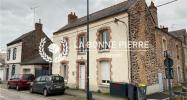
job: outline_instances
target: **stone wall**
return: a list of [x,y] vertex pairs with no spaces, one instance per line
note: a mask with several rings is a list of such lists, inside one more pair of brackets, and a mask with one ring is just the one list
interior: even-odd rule
[[[171,51],[171,58],[173,59],[174,63],[173,67],[174,69],[174,78],[173,82],[175,86],[178,83],[183,81],[183,65],[182,60],[183,62],[182,58],[183,60],[182,55],[183,57],[182,52],[182,43],[181,41],[170,34],[167,33],[169,32],[166,32],[161,29],[157,28],[156,31],[156,35],[155,33],[156,39],[156,52],[157,56],[158,72],[163,74],[165,77],[165,71],[164,60],[165,58],[163,52],[164,52],[163,47],[163,39],[165,39],[167,44],[167,50]],[[177,49],[177,44],[178,46],[178,52]]]
[[156,50],[155,45],[155,38],[154,31],[156,24],[153,19],[148,7],[147,6],[145,2],[145,0],[137,0],[137,3],[129,9],[129,20],[130,30],[129,28],[130,34],[130,41],[149,41],[149,48],[147,48],[143,50],[135,48],[131,48],[130,54],[131,58],[131,79],[132,83],[136,84],[140,83],[144,83],[148,85],[150,85],[154,84],[158,82],[157,75],[156,53],[155,50]]

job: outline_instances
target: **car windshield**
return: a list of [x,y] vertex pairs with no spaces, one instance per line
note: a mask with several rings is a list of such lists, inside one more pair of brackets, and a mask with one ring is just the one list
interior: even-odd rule
[[52,79],[53,82],[63,82],[64,81],[63,77],[59,76],[53,76]]

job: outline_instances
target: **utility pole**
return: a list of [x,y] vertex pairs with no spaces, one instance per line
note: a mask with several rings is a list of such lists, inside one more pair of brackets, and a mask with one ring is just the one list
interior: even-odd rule
[[89,82],[89,0],[87,0],[87,86],[86,84],[87,88],[86,87],[87,91],[86,90],[87,94],[87,100],[88,100],[92,99],[90,97]]

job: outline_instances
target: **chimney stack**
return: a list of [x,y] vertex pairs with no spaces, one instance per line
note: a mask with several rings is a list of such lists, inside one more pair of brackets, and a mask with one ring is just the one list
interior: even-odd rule
[[168,27],[160,26],[160,30],[161,28],[164,32],[168,33]]
[[68,24],[73,22],[77,20],[78,16],[77,18],[76,14],[71,12],[72,13],[68,14]]
[[157,8],[153,2],[151,0],[151,6],[150,4],[149,9],[154,20],[155,24],[155,26],[159,27],[158,26],[158,19],[157,12]]
[[42,31],[42,27],[41,20],[40,18],[38,23],[35,23],[35,30],[40,31]]

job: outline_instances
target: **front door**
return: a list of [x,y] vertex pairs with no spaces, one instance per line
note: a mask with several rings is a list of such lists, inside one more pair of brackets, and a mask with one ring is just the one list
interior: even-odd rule
[[85,64],[80,64],[79,69],[79,88],[81,89],[85,89]]

